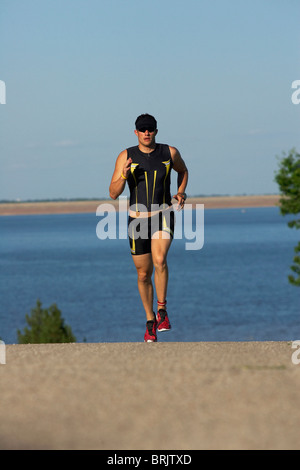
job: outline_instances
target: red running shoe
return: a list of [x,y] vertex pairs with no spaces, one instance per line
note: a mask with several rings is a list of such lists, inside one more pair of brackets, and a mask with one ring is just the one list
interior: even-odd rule
[[146,326],[146,331],[144,337],[144,342],[157,342],[157,334],[156,336],[157,323],[156,319],[155,319],[151,321],[147,321]]
[[166,310],[162,309],[160,309],[157,314],[157,329],[159,332],[166,331],[167,331],[171,329],[171,325],[167,314]]

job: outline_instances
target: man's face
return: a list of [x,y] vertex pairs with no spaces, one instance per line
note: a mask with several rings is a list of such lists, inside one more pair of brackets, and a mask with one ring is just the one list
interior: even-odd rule
[[152,147],[155,142],[155,138],[157,133],[157,129],[155,130],[154,131],[151,127],[150,129],[135,130],[135,134],[137,135],[139,143],[142,145],[146,147]]

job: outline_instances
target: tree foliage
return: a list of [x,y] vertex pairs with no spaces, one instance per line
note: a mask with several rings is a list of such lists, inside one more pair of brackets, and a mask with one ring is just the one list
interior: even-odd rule
[[[279,168],[275,176],[275,181],[278,183],[281,195],[279,205],[280,203],[280,210],[282,215],[292,214],[295,215],[300,215],[300,154],[293,148],[287,155],[283,153],[283,158],[280,159],[279,164]],[[295,248],[295,252],[294,263],[291,267],[291,269],[295,275],[289,275],[289,281],[294,285],[300,286],[300,241]],[[300,229],[300,218],[288,222],[288,226],[292,228]]]
[[37,300],[36,307],[32,309],[30,315],[26,314],[26,320],[29,327],[25,327],[23,333],[19,329],[17,332],[18,340],[19,344],[24,344],[31,343],[35,344],[44,343],[65,343],[76,342],[76,339],[73,334],[70,327],[65,324],[64,320],[61,316],[61,312],[55,304],[53,304],[47,309],[43,309],[40,300]]

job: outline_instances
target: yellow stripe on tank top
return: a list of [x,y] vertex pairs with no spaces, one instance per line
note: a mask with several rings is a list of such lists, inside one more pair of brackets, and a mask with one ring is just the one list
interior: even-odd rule
[[152,198],[152,203],[153,205],[154,198],[155,188],[156,180],[157,170],[155,170],[154,173],[153,189]]
[[135,168],[140,164],[136,163],[132,163],[131,166],[131,173],[134,179],[135,183],[135,188],[136,204],[136,211],[138,211],[138,203],[137,186],[137,182],[134,172]]
[[165,205],[165,185],[166,181],[170,168],[170,159],[167,161],[165,161],[163,162],[166,168],[166,175],[165,175],[163,187],[164,187],[163,201],[163,205]]
[[147,171],[144,172],[145,174],[146,191],[147,205],[148,208],[148,202],[149,204],[148,197],[148,180]]

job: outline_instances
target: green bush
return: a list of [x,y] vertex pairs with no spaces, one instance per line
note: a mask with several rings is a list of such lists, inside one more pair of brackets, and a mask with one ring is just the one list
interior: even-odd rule
[[[288,155],[284,154],[283,158],[279,162],[279,168],[275,176],[275,181],[278,183],[281,195],[280,202],[280,211],[282,215],[293,214],[299,217],[300,213],[300,154],[295,149],[291,149]],[[294,264],[290,267],[294,274],[289,275],[288,278],[291,283],[296,286],[300,286],[300,241],[294,249],[296,255],[293,260]],[[300,229],[300,218],[288,222],[288,226],[292,228]]]
[[37,301],[36,307],[32,309],[30,315],[26,314],[26,320],[29,327],[24,327],[23,334],[19,329],[17,332],[18,340],[19,344],[24,344],[31,343],[35,344],[42,343],[65,343],[76,342],[76,339],[73,334],[70,327],[64,323],[64,320],[61,316],[61,312],[55,304],[53,304],[47,309],[42,309],[42,304],[39,299]]

